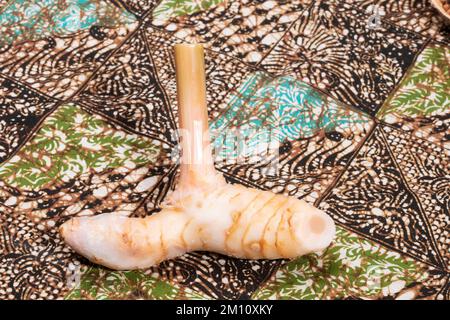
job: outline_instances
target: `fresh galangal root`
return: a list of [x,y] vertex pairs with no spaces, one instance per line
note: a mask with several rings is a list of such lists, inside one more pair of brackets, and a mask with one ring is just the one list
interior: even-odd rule
[[328,215],[302,200],[242,186],[227,184],[222,175],[216,172],[214,168],[208,137],[199,139],[200,133],[204,135],[208,127],[203,52],[202,45],[184,45],[175,46],[180,127],[190,132],[191,139],[183,138],[181,144],[183,150],[180,179],[176,190],[169,195],[160,212],[144,218],[130,218],[116,213],[104,214],[98,216],[73,218],[62,225],[60,231],[65,241],[76,251],[94,262],[113,269],[122,270],[147,268],[190,251],[210,251],[245,259],[269,259],[292,258],[325,249],[332,241],[335,231],[334,222]]

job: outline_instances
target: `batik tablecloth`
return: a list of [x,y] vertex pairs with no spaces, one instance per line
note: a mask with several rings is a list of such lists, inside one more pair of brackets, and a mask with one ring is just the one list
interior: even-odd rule
[[[446,24],[425,0],[326,1],[116,0],[0,0],[0,299],[9,299],[379,299],[449,299],[450,113],[450,52]],[[177,165],[170,156],[176,145],[177,105],[172,45],[181,41],[205,43],[210,125],[214,129],[241,128],[274,128],[280,143],[277,157],[278,171],[256,161],[221,162],[216,165],[228,181],[301,198],[328,212],[337,224],[336,238],[327,250],[291,261],[240,260],[205,252],[190,253],[147,270],[116,272],[89,263],[66,246],[58,234],[58,226],[71,217],[121,211],[135,217],[152,214],[176,182]]]

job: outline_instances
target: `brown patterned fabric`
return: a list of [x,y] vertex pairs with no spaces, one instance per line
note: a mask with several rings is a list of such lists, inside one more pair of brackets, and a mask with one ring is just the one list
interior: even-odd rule
[[[58,0],[0,1],[0,299],[449,299],[450,151],[450,58],[448,25],[426,0],[374,1],[299,0],[285,1],[257,0]],[[186,40],[205,43],[209,121],[216,145],[226,145],[220,134],[229,129],[274,130],[278,144],[275,157],[215,163],[228,181],[303,199],[326,211],[337,224],[337,235],[328,249],[290,261],[272,260],[241,260],[205,252],[193,252],[145,270],[116,272],[93,264],[72,251],[59,236],[58,227],[70,217],[116,212],[141,217],[157,212],[168,191],[177,185],[177,165],[171,155],[177,147],[176,129],[178,121],[173,45]],[[246,132],[247,147],[253,148],[258,138]]]

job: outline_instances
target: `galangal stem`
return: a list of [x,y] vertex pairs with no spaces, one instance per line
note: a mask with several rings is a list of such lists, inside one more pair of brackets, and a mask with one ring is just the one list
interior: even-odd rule
[[175,44],[175,51],[176,75],[177,84],[179,117],[179,122],[181,141],[182,154],[181,159],[181,169],[179,187],[182,188],[195,185],[196,181],[203,177],[209,177],[215,174],[215,170],[210,143],[206,95],[206,87],[204,57],[204,50],[202,45],[198,44]]

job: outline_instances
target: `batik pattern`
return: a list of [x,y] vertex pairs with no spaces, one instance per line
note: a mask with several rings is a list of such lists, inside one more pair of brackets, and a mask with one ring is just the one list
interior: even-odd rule
[[56,106],[56,101],[26,86],[11,80],[1,75],[0,76],[0,101],[1,105],[0,112],[0,164],[14,153],[37,123],[44,117],[50,113]]
[[152,12],[152,18],[155,22],[155,24],[161,24],[167,22],[169,19],[181,16],[190,15],[201,11],[206,10],[224,1],[225,0],[208,0],[204,1],[188,0],[162,0],[158,5]]
[[318,1],[303,12],[301,16],[283,37],[261,64],[267,71],[276,74],[289,74],[328,93],[338,100],[360,109],[370,114],[375,114],[389,94],[398,83],[414,59],[415,55],[424,43],[425,39],[408,31],[389,24],[381,23],[376,29],[369,28],[367,16],[356,11],[350,15],[348,11],[342,11],[323,1]]
[[65,0],[56,2],[47,0],[42,1],[34,0],[29,1],[21,0],[10,1],[0,14],[0,25],[2,29],[2,33],[0,39],[0,46],[5,47],[13,43],[22,43],[25,41],[34,41],[54,36],[59,36],[59,37],[80,31],[88,30],[93,26],[113,27],[118,25],[131,23],[135,20],[134,16],[127,12],[119,9],[113,5],[105,1]]
[[[305,199],[310,202],[316,201],[344,168],[362,139],[370,130],[373,124],[370,118],[346,107],[327,97],[308,85],[290,76],[280,77],[272,77],[262,71],[250,76],[237,91],[229,97],[228,107],[219,118],[210,124],[213,135],[216,160],[219,169],[249,186],[268,190]],[[240,141],[235,138],[238,129]]]
[[78,270],[79,274],[78,283],[75,283],[76,287],[64,298],[71,300],[87,299],[106,300],[142,300],[146,299],[155,300],[171,300],[180,299],[184,300],[191,299],[197,300],[210,299],[210,297],[200,294],[187,287],[181,287],[173,284],[160,278],[157,273],[152,273],[151,270],[147,271],[123,271],[125,272],[107,270],[96,266],[84,266],[79,269],[74,264],[74,270]]
[[0,166],[0,178],[4,183],[3,191],[4,205],[14,207],[15,212],[25,213],[35,221],[42,221],[43,225],[50,228],[60,224],[60,219],[74,215],[87,215],[112,211],[121,211],[130,214],[156,185],[170,172],[169,160],[162,150],[168,147],[157,140],[153,141],[118,129],[104,122],[101,118],[88,114],[75,105],[63,105],[46,120],[41,128],[30,141],[11,158]]
[[[390,299],[409,300],[417,298],[424,299],[436,296],[446,281],[445,273],[440,273],[424,264],[405,257],[380,246],[351,232],[338,227],[335,239],[330,247],[320,254],[313,254],[291,261],[279,269],[270,280],[252,296],[256,299],[300,299],[304,300],[357,299]],[[427,286],[421,284],[429,278],[433,279]]]
[[[28,1],[16,0],[3,12],[5,19],[0,24],[6,31],[11,32],[11,36],[5,35],[2,41],[0,53],[0,72],[8,75],[22,82],[51,96],[63,99],[73,95],[99,65],[104,62],[111,53],[137,25],[135,18],[131,14],[117,8],[111,3],[102,1],[94,2],[77,0],[57,2],[53,1]],[[23,35],[27,39],[20,39]]]
[[80,93],[76,99],[90,108],[95,112],[99,112],[122,123],[134,131],[138,132],[163,141],[170,141],[173,145],[171,130],[175,129],[175,124],[168,100],[158,80],[150,54],[147,49],[147,45],[141,34],[137,33],[132,37],[103,65],[98,74],[89,81],[85,89]]
[[450,271],[450,258],[448,254],[450,251],[450,178],[449,172],[450,164],[450,150],[441,147],[431,142],[410,138],[409,135],[388,127],[384,127],[385,136],[394,157],[397,161],[399,170],[401,171],[405,181],[410,189],[416,196],[420,204],[420,213],[424,216],[428,231],[434,236],[432,240],[439,252],[440,258],[443,267]]
[[195,252],[188,253],[176,259],[163,262],[157,267],[151,268],[157,274],[164,278],[169,279],[177,285],[181,285],[190,288],[194,291],[211,298],[218,299],[248,299],[259,286],[266,281],[281,264],[281,260],[244,260],[207,252]]
[[439,41],[444,41],[448,42],[449,31],[444,17],[439,15],[436,9],[431,5],[430,1],[424,0],[400,0],[396,1],[382,0],[345,0],[343,5],[349,8],[357,8],[372,17],[377,15],[395,24],[428,37],[431,37]]
[[45,230],[37,226],[27,215],[9,213],[7,216],[0,206],[0,270],[1,274],[0,281],[0,299],[34,299],[57,299],[67,294],[66,273],[69,264],[77,261],[72,251],[67,247],[59,236],[56,228]]
[[449,132],[450,124],[450,51],[447,47],[440,45],[432,44],[425,49],[419,56],[413,67],[406,76],[395,93],[385,104],[377,115],[378,118],[403,130],[409,132],[415,137],[425,138],[450,149],[450,136]]
[[[430,142],[412,140],[408,146],[402,132],[386,127],[378,126],[334,188],[319,206],[332,215],[335,221],[355,231],[363,234],[389,247],[394,248],[421,261],[431,264],[439,268],[447,269],[448,251],[448,232],[447,228],[449,220],[448,205],[450,193],[448,175],[443,168],[448,168],[448,152]],[[427,164],[436,161],[444,166],[427,170]],[[439,245],[444,250],[442,256],[439,250]],[[427,205],[433,213],[426,212]],[[440,245],[435,241],[438,237]]]
[[156,19],[151,23],[172,33],[177,37],[185,41],[203,43],[218,51],[232,55],[250,63],[258,63],[273,45],[280,39],[283,34],[298,17],[301,11],[309,1],[302,0],[286,1],[258,1],[240,0],[238,1],[224,1],[204,12],[200,12],[185,16],[168,19]]
[[[239,1],[147,0],[16,0],[0,2],[0,299],[428,299],[449,299],[449,214],[448,83],[448,41],[442,20],[425,0],[378,1],[343,1],[303,0],[293,1],[243,0]],[[187,40],[205,44],[208,114],[215,145],[216,167],[229,182],[301,198],[328,212],[339,226],[336,237],[328,250],[291,261],[273,260],[243,260],[205,252],[193,252],[141,271],[113,271],[91,263],[71,250],[59,237],[58,226],[71,217],[116,212],[140,218],[158,212],[168,192],[177,186],[179,171],[173,154],[176,149],[178,115],[173,45]],[[227,135],[237,129],[247,138],[239,146]]]
[[155,8],[156,5],[162,1],[160,0],[112,0],[110,1],[116,5],[116,6],[127,9],[129,11],[138,17],[141,18],[145,17],[151,10]]
[[[240,126],[245,128],[249,131],[263,129],[273,129],[273,139],[279,142],[295,140],[301,138],[309,138],[322,129],[328,133],[336,130],[349,131],[353,125],[362,125],[369,121],[369,118],[339,105],[334,101],[322,95],[311,87],[293,77],[288,76],[274,78],[261,72],[252,75],[229,101],[230,109],[215,122],[210,125],[211,129],[219,131],[218,134],[227,128]],[[249,144],[253,145],[250,140]]]

